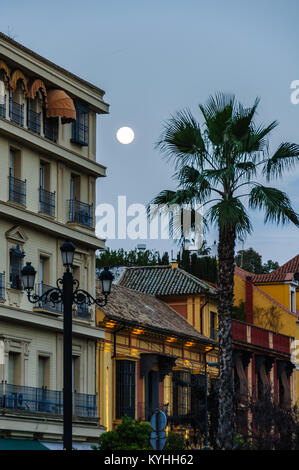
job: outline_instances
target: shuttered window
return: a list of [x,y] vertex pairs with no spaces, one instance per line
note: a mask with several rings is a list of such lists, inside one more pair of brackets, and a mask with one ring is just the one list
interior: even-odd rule
[[121,419],[125,415],[135,419],[135,397],[136,379],[135,377],[136,365],[135,361],[123,360],[116,360],[116,390],[115,394],[116,412],[116,419]]

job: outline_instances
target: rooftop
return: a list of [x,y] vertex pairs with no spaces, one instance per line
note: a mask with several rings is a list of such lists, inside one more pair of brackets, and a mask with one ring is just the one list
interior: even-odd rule
[[[167,304],[153,296],[144,294],[122,286],[114,285],[109,296],[109,301],[107,305],[101,308],[101,311],[110,319],[121,322],[158,331],[162,334],[171,334],[182,337],[212,343],[211,339],[204,336],[199,333],[179,314]],[[97,295],[101,295],[99,281],[97,281]]]
[[207,293],[211,295],[217,295],[217,289],[211,284],[199,279],[191,274],[179,268],[173,268],[168,265],[166,266],[130,267],[127,267],[122,274],[118,282],[120,286],[126,287],[146,294],[160,296],[177,295],[198,294]]

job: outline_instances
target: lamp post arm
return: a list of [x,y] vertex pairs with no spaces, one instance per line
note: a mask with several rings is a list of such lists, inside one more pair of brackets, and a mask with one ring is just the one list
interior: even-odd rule
[[29,302],[33,304],[35,304],[39,302],[46,303],[51,303],[54,305],[62,302],[63,300],[63,291],[59,286],[60,283],[62,283],[62,279],[58,279],[57,282],[57,287],[53,287],[49,289],[40,295],[36,293],[31,293],[28,289],[27,293],[27,297]]

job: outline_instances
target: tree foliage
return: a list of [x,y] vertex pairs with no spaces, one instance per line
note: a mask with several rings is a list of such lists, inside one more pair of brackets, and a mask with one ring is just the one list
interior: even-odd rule
[[146,250],[142,251],[137,249],[127,251],[121,248],[117,250],[110,250],[108,247],[97,255],[96,260],[96,267],[99,268],[107,266],[111,267],[126,266],[142,266],[165,265],[169,265],[169,257],[167,252],[163,253],[162,258],[158,251],[150,250]]
[[[149,422],[142,422],[139,420],[134,420],[128,416],[124,416],[121,422],[115,430],[102,433],[99,439],[99,445],[96,450],[108,451],[123,450],[153,450],[153,449],[150,443],[150,437],[152,430],[151,426]],[[170,431],[167,436],[167,441],[163,450],[182,450],[186,449],[186,441],[176,434]]]
[[217,261],[215,257],[205,256],[198,256],[194,252],[190,257],[190,252],[183,250],[182,254],[178,254],[177,259],[180,267],[198,278],[212,283],[217,283]]
[[245,270],[255,274],[264,274],[269,273],[277,269],[279,266],[278,262],[269,259],[266,263],[262,263],[262,256],[256,251],[252,247],[245,250],[239,250],[235,257],[235,261],[236,265],[244,269]]

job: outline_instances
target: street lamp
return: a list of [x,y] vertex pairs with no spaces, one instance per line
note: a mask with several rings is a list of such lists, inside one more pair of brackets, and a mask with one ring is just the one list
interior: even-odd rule
[[64,322],[63,331],[63,367],[64,373],[63,382],[64,386],[63,391],[63,447],[67,450],[72,450],[72,347],[72,304],[80,305],[84,304],[89,306],[95,304],[101,307],[107,304],[114,277],[107,267],[101,272],[100,277],[103,297],[99,298],[94,298],[85,290],[80,288],[78,280],[74,279],[71,269],[72,268],[75,249],[73,243],[67,240],[60,247],[63,265],[67,268],[62,277],[58,279],[56,283],[57,287],[53,287],[49,289],[40,296],[32,292],[34,287],[36,271],[29,261],[21,271],[23,286],[27,293],[27,297],[30,302],[34,304],[38,302],[57,304],[62,303],[63,305]]

